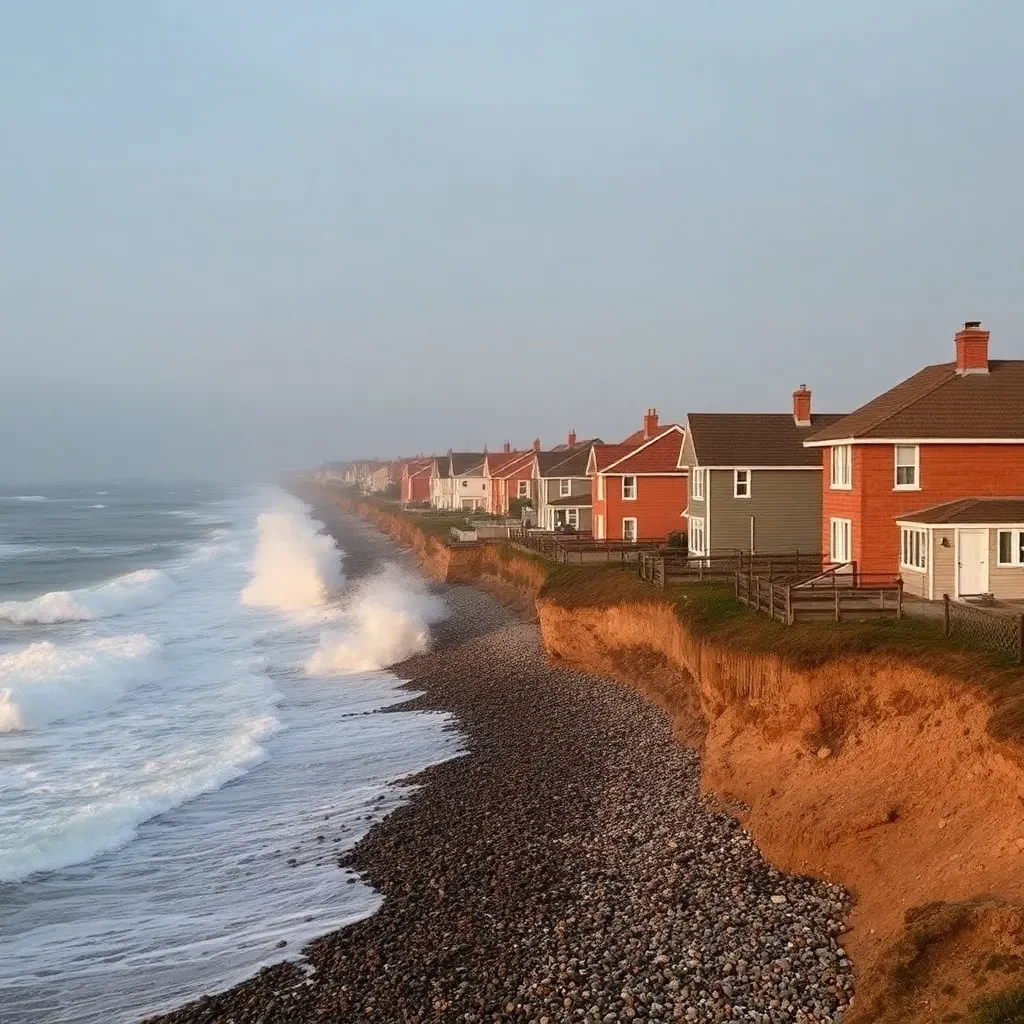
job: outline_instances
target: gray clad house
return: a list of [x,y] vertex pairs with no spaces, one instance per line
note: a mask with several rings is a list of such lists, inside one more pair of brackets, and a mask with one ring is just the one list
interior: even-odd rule
[[811,414],[811,393],[803,384],[793,395],[793,413],[691,413],[688,417],[678,465],[689,469],[688,540],[690,554],[707,554],[739,550],[749,553],[772,554],[799,552],[816,553],[822,551],[822,462],[817,449],[804,448],[804,439],[841,418],[843,414]]
[[567,443],[549,451],[538,452],[534,459],[535,525],[544,530],[556,530],[567,526],[582,532],[590,532],[592,528],[592,506],[591,481],[586,472],[591,445],[602,443],[600,439],[577,440],[575,434],[570,434]]

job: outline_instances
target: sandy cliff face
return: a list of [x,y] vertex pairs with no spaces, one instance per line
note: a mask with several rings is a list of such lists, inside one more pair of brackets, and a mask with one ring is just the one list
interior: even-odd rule
[[[992,706],[979,689],[896,660],[868,655],[834,660],[809,670],[772,655],[736,651],[690,634],[667,602],[652,601],[570,609],[540,596],[535,606],[549,655],[640,689],[671,715],[679,740],[703,750],[705,788],[719,796],[742,820],[769,859],[782,868],[842,882],[857,898],[846,945],[858,970],[858,999],[851,1021],[924,1022],[966,1020],[966,1005],[979,993],[1024,983],[1024,765],[1020,746],[995,739],[990,730]],[[536,597],[544,581],[544,571],[528,558],[502,557],[495,546],[448,550],[401,517],[383,516],[371,507],[369,518],[415,550],[431,576],[454,581],[487,580],[523,597]]]

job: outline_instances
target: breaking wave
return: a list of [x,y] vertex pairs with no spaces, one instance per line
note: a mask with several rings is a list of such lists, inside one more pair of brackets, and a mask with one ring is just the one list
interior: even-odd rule
[[313,608],[323,605],[341,587],[344,580],[341,564],[342,554],[331,537],[321,531],[322,524],[309,518],[307,506],[291,498],[287,503],[282,501],[274,511],[259,515],[257,521],[258,538],[251,566],[251,580],[242,592],[242,601],[245,605],[289,611]]
[[427,650],[430,642],[430,625],[444,619],[449,611],[440,596],[432,594],[421,580],[406,573],[394,565],[388,565],[381,573],[361,584],[344,610],[344,623],[341,629],[323,632],[319,646],[306,665],[308,674],[320,676],[379,670]]
[[121,637],[92,640],[75,645],[60,647],[49,641],[35,642],[19,650],[0,655],[0,733],[41,727],[58,720],[72,718],[97,706],[103,706],[118,697],[126,685],[146,674],[158,645],[141,633]]
[[174,591],[175,585],[168,575],[158,570],[146,569],[129,573],[93,587],[69,591],[54,591],[31,600],[0,602],[0,620],[20,625],[84,621],[121,615],[161,603]]

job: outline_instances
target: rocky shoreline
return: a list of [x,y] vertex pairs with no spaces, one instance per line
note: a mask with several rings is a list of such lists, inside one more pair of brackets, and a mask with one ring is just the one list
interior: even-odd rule
[[[157,1019],[163,1024],[307,1024],[318,1022],[489,1022],[743,1021],[764,1024],[804,1021],[840,1021],[853,993],[853,974],[840,941],[849,900],[841,888],[773,871],[732,816],[716,811],[699,794],[700,763],[696,753],[676,746],[667,717],[641,697],[616,683],[547,664],[535,624],[520,620],[492,597],[472,587],[445,587],[452,617],[435,629],[435,649],[402,665],[400,672],[421,695],[402,707],[452,711],[467,736],[467,756],[431,767],[411,781],[420,786],[412,800],[371,831],[345,859],[386,897],[377,915],[316,941],[307,950],[311,972],[291,963],[275,966],[223,994],[199,1000]],[[366,527],[341,520],[344,533]]]

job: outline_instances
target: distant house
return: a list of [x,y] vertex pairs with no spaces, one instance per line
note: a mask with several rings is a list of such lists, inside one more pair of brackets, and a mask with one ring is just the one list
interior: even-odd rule
[[379,493],[385,491],[391,486],[392,482],[391,464],[387,463],[380,463],[370,470],[365,479],[364,488],[368,493]]
[[430,476],[430,504],[437,509],[454,509],[450,454],[436,457],[432,460]]
[[599,437],[578,441],[575,432],[570,432],[565,443],[550,451],[535,452],[532,467],[535,515],[534,519],[537,526],[546,530],[557,530],[568,526],[583,533],[592,531],[592,507],[591,480],[586,471],[592,446],[604,444]]
[[691,555],[738,550],[751,553],[821,552],[821,459],[818,451],[804,447],[804,441],[817,430],[837,421],[842,416],[811,413],[811,392],[803,384],[793,395],[793,413],[690,413],[677,463],[689,472],[688,544]]
[[594,539],[632,542],[667,538],[668,534],[685,529],[683,516],[687,506],[687,469],[678,465],[684,429],[680,424],[659,425],[657,410],[649,409],[644,417],[639,439],[635,433],[618,445],[595,444],[591,446],[586,471],[591,480]]
[[[484,460],[484,475],[488,482],[485,508],[488,512],[498,515],[507,515],[512,501],[518,498],[531,499],[531,466],[535,448],[527,450],[514,450],[507,441],[501,453],[487,453]],[[539,440],[534,444],[539,447]],[[524,487],[523,480],[528,481]]]
[[824,453],[821,536],[832,561],[855,562],[862,573],[902,574],[906,590],[932,599],[987,594],[1018,597],[1024,588],[1024,360],[989,360],[989,332],[972,320],[956,333],[954,361],[928,366],[845,417],[814,433],[804,444]]
[[[437,507],[447,509],[472,511],[485,509],[487,496],[487,481],[483,474],[484,453],[460,452],[449,452],[448,456],[436,460],[439,501]],[[438,464],[447,462],[443,469]]]
[[405,462],[402,467],[401,476],[401,501],[405,504],[414,504],[429,503],[431,499],[431,474],[434,462],[434,458],[417,458]]

